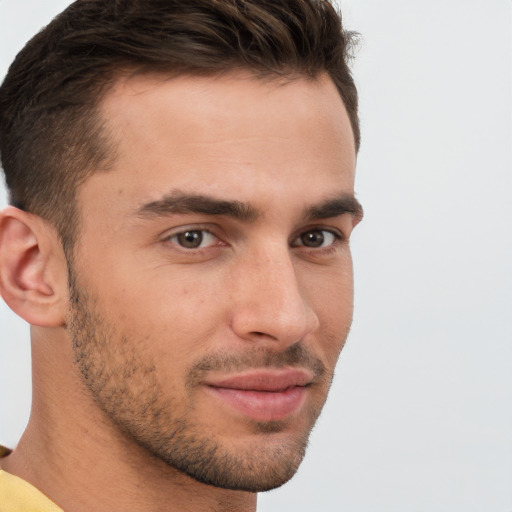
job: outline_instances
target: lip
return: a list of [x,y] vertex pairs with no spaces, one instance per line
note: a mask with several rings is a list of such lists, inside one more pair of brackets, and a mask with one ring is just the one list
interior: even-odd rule
[[279,369],[277,370],[255,370],[241,374],[221,378],[206,382],[206,386],[209,392],[226,405],[251,418],[256,421],[263,422],[282,420],[300,410],[306,399],[308,385],[312,382],[313,378],[311,372],[300,369]]

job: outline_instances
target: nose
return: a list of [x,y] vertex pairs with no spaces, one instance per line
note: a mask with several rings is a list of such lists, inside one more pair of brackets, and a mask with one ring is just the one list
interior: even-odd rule
[[237,268],[231,282],[233,297],[231,325],[238,337],[251,342],[279,344],[279,348],[283,349],[303,339],[318,328],[319,322],[317,315],[308,303],[305,294],[306,290],[302,290],[288,247],[276,249],[267,248],[249,256],[245,262]]

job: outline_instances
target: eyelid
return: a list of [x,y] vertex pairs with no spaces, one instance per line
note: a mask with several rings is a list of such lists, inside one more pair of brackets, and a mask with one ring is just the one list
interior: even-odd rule
[[[184,225],[166,231],[160,238],[161,241],[171,244],[180,250],[187,252],[196,252],[221,245],[227,245],[223,239],[219,235],[212,225],[196,224]],[[207,233],[215,238],[215,242],[206,246],[194,248],[186,248],[171,240],[172,239],[187,232],[194,232],[194,231]]]
[[164,240],[182,233],[189,231],[205,231],[210,233],[218,237],[216,233],[217,229],[214,225],[207,223],[192,223],[190,224],[185,224],[181,225],[171,228],[165,230],[159,237],[162,240]]
[[[333,227],[319,226],[310,226],[305,229],[301,229],[301,231],[292,237],[291,244],[292,247],[303,247],[309,250],[319,251],[324,250],[331,248],[341,242],[345,241],[347,238],[341,230]],[[295,242],[306,233],[317,231],[325,232],[331,234],[334,238],[333,242],[327,246],[317,247],[309,247],[303,244],[299,244],[295,245]]]

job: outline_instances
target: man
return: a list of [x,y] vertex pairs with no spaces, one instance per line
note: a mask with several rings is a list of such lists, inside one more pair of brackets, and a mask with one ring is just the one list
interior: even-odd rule
[[352,273],[349,238],[363,211],[354,196],[354,169],[359,140],[356,90],[346,62],[350,40],[331,4],[318,0],[77,0],[29,43],[16,58],[0,90],[0,148],[11,204],[0,216],[0,290],[7,304],[31,325],[33,360],[33,406],[29,424],[18,446],[0,460],[0,510],[131,511],[254,511],[257,493],[280,486],[293,476],[302,460],[309,435],[325,401],[339,354],[348,333],[352,314]]

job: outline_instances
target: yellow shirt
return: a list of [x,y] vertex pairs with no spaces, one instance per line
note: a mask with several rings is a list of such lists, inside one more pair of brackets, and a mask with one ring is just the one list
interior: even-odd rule
[[[0,512],[63,512],[62,510],[38,490],[27,482],[0,469]],[[0,446],[0,457],[8,452]]]

